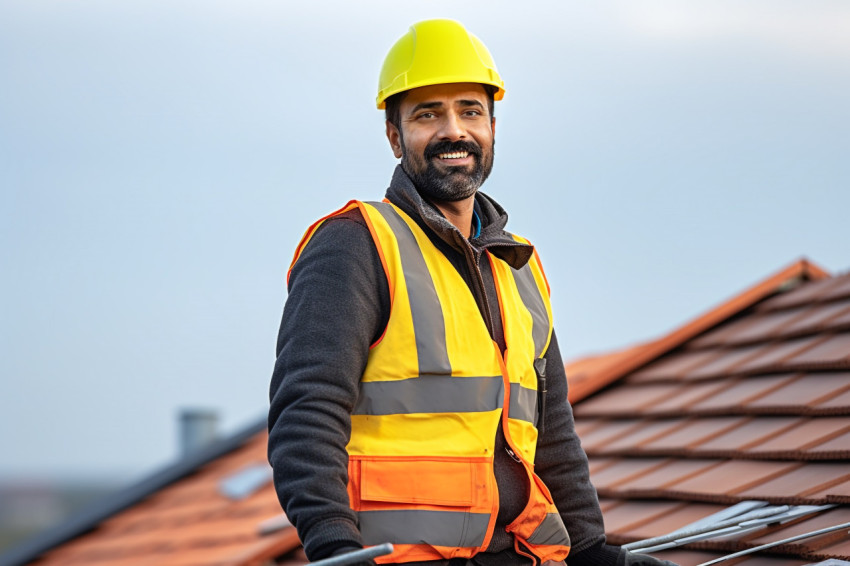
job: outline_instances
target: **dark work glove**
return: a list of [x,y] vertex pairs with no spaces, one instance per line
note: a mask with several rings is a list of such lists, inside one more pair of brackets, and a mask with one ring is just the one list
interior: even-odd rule
[[616,566],[678,566],[678,565],[670,561],[660,559],[647,554],[633,553],[620,547],[620,552],[618,557]]
[[610,545],[600,542],[578,553],[569,555],[566,561],[569,566],[678,566],[671,562],[658,559],[649,555],[631,553],[620,547]]

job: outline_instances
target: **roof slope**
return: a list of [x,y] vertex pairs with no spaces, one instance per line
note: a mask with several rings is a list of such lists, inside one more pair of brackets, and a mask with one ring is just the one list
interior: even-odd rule
[[[75,521],[63,527],[63,532],[49,533],[0,558],[2,564],[121,566],[159,564],[172,566],[229,565],[251,566],[264,564],[297,548],[300,544],[294,529],[283,517],[271,480],[271,470],[266,459],[267,434],[264,420],[211,449],[152,477]],[[306,559],[296,560],[292,564],[306,563]]]
[[[584,398],[575,407],[577,428],[590,460],[592,479],[598,490],[610,542],[620,544],[662,535],[742,502],[756,500],[772,504],[807,505],[832,504],[836,507],[787,523],[711,541],[695,542],[685,550],[653,553],[684,564],[697,564],[723,554],[850,521],[850,275],[824,279],[817,269],[815,281],[806,281],[809,264],[782,271],[794,281],[794,287],[773,277],[660,340],[639,347],[631,360],[618,353],[613,363],[619,374],[603,364],[599,383],[587,374],[582,385]],[[772,548],[775,558],[749,558],[745,563],[801,564],[833,558],[850,559],[850,534],[845,530]],[[657,352],[647,364],[647,349]]]

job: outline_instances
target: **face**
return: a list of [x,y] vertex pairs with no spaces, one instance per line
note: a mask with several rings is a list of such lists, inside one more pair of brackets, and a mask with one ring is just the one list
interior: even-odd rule
[[401,131],[388,122],[387,135],[394,153],[422,195],[437,201],[459,201],[473,196],[489,175],[493,165],[495,120],[489,113],[489,98],[482,85],[471,83],[460,83],[428,86],[408,91],[400,105],[400,119]]

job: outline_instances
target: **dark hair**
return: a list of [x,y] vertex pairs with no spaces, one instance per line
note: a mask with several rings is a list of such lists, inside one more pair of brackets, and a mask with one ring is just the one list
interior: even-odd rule
[[[385,102],[385,112],[386,120],[393,124],[401,132],[400,121],[400,108],[407,91],[402,91],[387,98]],[[498,89],[491,85],[482,84],[488,96],[488,106],[490,117],[494,117],[494,96]]]

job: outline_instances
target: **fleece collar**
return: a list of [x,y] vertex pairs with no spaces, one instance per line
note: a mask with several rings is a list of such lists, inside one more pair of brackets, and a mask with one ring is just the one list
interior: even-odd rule
[[412,181],[400,165],[396,166],[390,185],[386,193],[386,198],[413,218],[421,221],[444,241],[461,253],[470,246],[479,250],[486,250],[507,263],[515,269],[520,269],[528,262],[534,250],[533,246],[515,241],[511,235],[504,230],[508,216],[505,210],[492,198],[480,191],[476,193],[474,206],[481,222],[481,229],[479,237],[467,240],[455,226],[450,223],[434,205],[422,198]]

